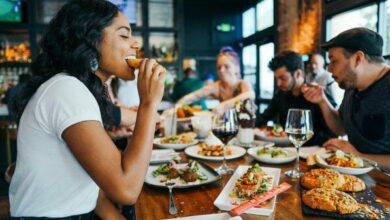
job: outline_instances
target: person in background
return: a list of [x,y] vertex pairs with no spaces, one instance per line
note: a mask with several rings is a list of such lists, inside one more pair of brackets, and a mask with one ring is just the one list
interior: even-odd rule
[[[342,96],[342,92],[335,81],[332,77],[331,73],[325,70],[325,61],[322,55],[317,53],[310,55],[309,70],[305,76],[305,82],[307,83],[314,82],[318,84],[323,87],[325,92],[335,100],[338,106],[341,102]],[[337,98],[340,97],[341,99]]]
[[[193,69],[187,67],[184,71],[184,79],[176,83],[173,90],[173,94],[172,96],[174,101],[176,101],[186,95],[203,87],[204,85],[203,81],[197,78],[196,73]],[[206,105],[205,104],[205,100],[204,98],[199,100],[192,103],[192,105],[198,105],[202,107],[202,109],[207,109]]]
[[19,80],[18,84],[13,87],[10,87],[7,91],[3,100],[4,104],[9,104],[13,98],[16,93],[21,90],[22,87],[27,83],[31,76],[31,74],[26,73],[19,75]]
[[337,111],[329,102],[322,87],[318,85],[311,85],[302,87],[305,98],[311,102],[317,104],[321,109],[326,122],[333,132],[339,135],[347,135],[349,141],[338,139],[332,139],[323,144],[325,147],[332,150],[340,150],[377,161],[379,164],[388,168],[390,167],[390,94],[390,67],[386,65],[382,56],[383,44],[383,39],[379,34],[366,28],[354,28],[341,33],[323,45],[324,48],[328,50],[329,54],[330,63],[328,68],[341,88],[345,90],[345,95],[340,107]]
[[220,103],[212,109],[215,111],[221,112],[233,107],[236,102],[250,98],[250,99],[254,99],[255,97],[254,91],[248,83],[241,79],[240,62],[238,54],[230,47],[223,47],[220,51],[217,57],[217,69],[219,80],[185,96],[176,103],[179,105],[186,104],[190,104],[203,98],[210,97],[218,99]]
[[140,104],[133,136],[124,151],[120,153],[104,129],[113,123],[113,106],[105,92],[104,83],[111,75],[128,80],[135,79],[134,70],[127,65],[124,57],[135,56],[139,44],[132,35],[128,20],[111,2],[96,0],[74,0],[66,3],[50,23],[47,30],[40,43],[40,53],[32,64],[32,79],[16,96],[15,101],[11,106],[17,117],[18,127],[16,167],[9,190],[10,208],[12,219],[27,219],[24,217],[35,217],[41,219],[59,218],[64,219],[88,219],[94,210],[104,219],[124,219],[109,200],[122,204],[134,204],[141,191],[151,155],[155,125],[153,119],[163,95],[166,69],[151,59],[144,59],[140,65],[137,85],[140,97]]
[[[288,109],[293,108],[306,109],[311,110],[314,129],[314,136],[305,145],[321,145],[330,138],[335,136],[327,126],[321,114],[321,111],[317,105],[311,103],[304,98],[301,89],[304,84],[304,75],[303,68],[304,68],[301,55],[293,51],[284,51],[271,60],[268,65],[273,72],[277,82],[278,91],[273,97],[268,107],[257,118],[257,126],[265,126],[269,120],[274,120],[282,126],[284,127],[287,117]],[[328,97],[331,101],[332,97]],[[333,107],[335,104],[333,100]]]

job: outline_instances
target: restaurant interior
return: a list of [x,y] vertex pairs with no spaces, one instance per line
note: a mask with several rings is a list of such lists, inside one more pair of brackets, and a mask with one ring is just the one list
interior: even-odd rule
[[[284,51],[293,51],[299,53],[306,73],[312,70],[312,57],[316,54],[323,57],[325,68],[330,62],[327,51],[321,46],[344,31],[360,26],[381,34],[383,40],[383,56],[385,65],[390,65],[390,0],[127,0],[107,0],[116,4],[129,21],[133,37],[140,43],[136,58],[153,58],[166,69],[164,96],[158,108],[160,119],[155,135],[160,141],[167,137],[182,138],[179,133],[194,132],[198,139],[191,137],[189,142],[178,143],[169,142],[154,142],[154,149],[159,149],[162,156],[169,154],[169,159],[151,163],[149,169],[153,169],[153,176],[148,170],[144,185],[136,203],[132,206],[115,204],[127,219],[169,219],[179,217],[192,217],[187,219],[326,219],[341,218],[364,219],[390,219],[390,173],[373,160],[367,160],[371,167],[363,171],[336,170],[342,174],[356,175],[366,185],[360,195],[371,202],[364,205],[365,200],[358,200],[360,211],[350,212],[319,210],[303,203],[303,195],[310,187],[303,187],[303,177],[290,178],[288,171],[300,166],[302,171],[309,172],[310,168],[333,168],[323,164],[318,152],[322,150],[318,144],[309,150],[304,143],[313,136],[313,132],[301,143],[294,143],[277,131],[279,122],[270,120],[261,125],[254,122],[250,131],[252,138],[249,142],[238,140],[245,135],[239,131],[230,137],[225,137],[214,128],[215,118],[207,118],[221,102],[219,97],[212,97],[202,101],[204,106],[190,106],[179,98],[206,85],[212,84],[219,80],[217,60],[223,49],[237,52],[241,79],[253,89],[254,119],[266,110],[278,89],[278,82],[269,64],[273,58]],[[10,117],[11,113],[8,106],[11,89],[21,83],[24,77],[31,75],[30,67],[41,51],[39,43],[53,18],[67,0],[0,0],[0,219],[10,219],[9,185],[10,170],[17,160],[17,141],[18,124]],[[245,201],[226,203],[232,199],[227,188],[234,188],[233,178],[246,172],[241,170],[250,166],[257,172],[257,163],[267,175],[273,176],[271,186],[287,183],[278,196],[253,208],[241,211],[231,209]],[[171,188],[162,180],[157,181],[153,179],[157,171],[173,157],[187,161],[195,159],[195,165],[190,162],[187,166],[201,167],[197,183],[182,186],[175,182]],[[114,94],[127,107],[140,104],[135,82],[116,80],[118,88]],[[223,153],[216,159],[205,152],[200,155],[199,151],[208,151],[202,144],[211,132],[223,142],[220,146],[231,146],[228,151],[226,147],[220,149]],[[257,159],[261,153],[253,148],[271,149],[276,148],[285,160]],[[201,84],[195,88],[175,88],[189,76]],[[336,108],[340,106],[344,96],[344,90],[337,86],[333,96]],[[115,144],[126,147],[127,137],[113,138]],[[175,212],[170,209],[172,205],[168,193],[173,188]],[[244,109],[245,101],[240,107],[235,102],[236,114],[240,115],[240,108]],[[226,162],[234,173],[219,168]],[[280,126],[287,131],[289,122],[284,121]],[[348,136],[334,136],[340,139],[348,140]],[[266,132],[279,134],[274,136],[267,136]],[[191,146],[195,140],[200,140],[198,145]],[[296,154],[294,146],[302,150]],[[330,83],[336,85],[334,78]],[[205,128],[207,134],[201,134]],[[102,219],[95,215],[93,219]],[[309,163],[312,158],[315,164]],[[238,190],[235,196],[240,197]],[[296,155],[290,158],[290,153]]]

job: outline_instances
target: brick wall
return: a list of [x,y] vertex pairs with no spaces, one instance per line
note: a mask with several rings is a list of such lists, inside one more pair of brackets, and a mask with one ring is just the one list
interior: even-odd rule
[[278,10],[278,25],[277,29],[278,33],[277,51],[280,52],[286,50],[293,50],[303,54],[307,54],[320,51],[322,24],[322,4],[321,0],[277,0]]

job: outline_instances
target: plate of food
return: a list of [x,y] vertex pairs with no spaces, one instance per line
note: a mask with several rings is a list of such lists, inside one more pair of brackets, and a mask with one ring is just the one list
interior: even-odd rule
[[255,129],[254,134],[255,132],[255,137],[261,140],[262,140],[275,143],[277,145],[283,145],[283,146],[291,144],[291,143],[286,134],[284,131],[282,126],[278,124],[276,124],[272,127],[264,127],[257,129]]
[[[222,191],[214,202],[215,206],[222,210],[230,211],[233,208],[240,204],[249,200],[254,196],[260,195],[261,193],[269,191],[274,186],[278,185],[280,176],[280,168],[275,168],[261,167],[257,164],[251,166],[239,166],[228,182],[225,186]],[[272,199],[246,211],[244,213],[248,214],[265,215],[270,215],[274,211],[275,207],[276,198]]]
[[255,158],[257,160],[261,162],[272,164],[278,164],[287,163],[295,160],[297,155],[296,150],[293,148],[289,148],[269,147],[257,147],[253,148],[250,148],[247,150],[248,154]]
[[221,178],[219,174],[211,168],[206,165],[194,160],[191,160],[187,163],[178,163],[174,161],[159,165],[150,165],[147,172],[145,179],[145,183],[149,185],[160,187],[166,187],[167,182],[171,183],[175,183],[174,186],[176,188],[186,188],[208,184],[217,181]]
[[229,143],[233,145],[234,145],[247,148],[254,147],[271,147],[275,145],[274,143],[266,141],[259,140],[255,140],[251,143],[247,144],[248,143],[243,143],[239,142],[237,138],[233,138]]
[[336,152],[329,154],[315,154],[314,159],[317,165],[321,167],[328,168],[336,170],[341,173],[345,174],[358,175],[364,174],[370,172],[374,167],[363,159],[354,155],[350,153],[346,153],[338,149]]
[[312,169],[303,175],[300,180],[300,184],[302,187],[302,210],[305,215],[314,215],[337,218],[350,219],[387,219],[390,217],[383,206],[382,203],[377,200],[371,189],[366,186],[363,180],[355,176],[346,174],[342,174],[333,169],[323,168],[316,169]]
[[[185,149],[185,153],[189,156],[196,158],[201,159],[216,161],[222,161],[223,159],[224,148],[223,145],[208,145],[204,143],[199,143],[199,144],[192,146],[188,147]],[[225,156],[226,160],[235,159],[241,157],[245,155],[246,151],[244,148],[236,146],[231,145],[227,145],[225,151]]]
[[187,147],[195,144],[198,142],[195,138],[196,134],[192,132],[188,132],[190,133],[184,133],[179,135],[175,135],[169,136],[162,138],[155,138],[154,140],[154,144],[159,147],[164,148],[177,150],[181,150]]

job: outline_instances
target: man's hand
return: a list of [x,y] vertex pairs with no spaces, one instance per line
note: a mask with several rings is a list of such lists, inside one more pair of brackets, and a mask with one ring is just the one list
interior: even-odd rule
[[305,84],[301,87],[301,91],[303,94],[306,100],[315,104],[319,104],[325,101],[326,99],[323,89],[321,86],[315,83],[311,83],[309,84]]
[[324,143],[323,146],[324,147],[328,150],[333,151],[340,150],[344,152],[351,153],[357,156],[359,156],[362,154],[349,142],[341,139],[335,138],[333,138]]

